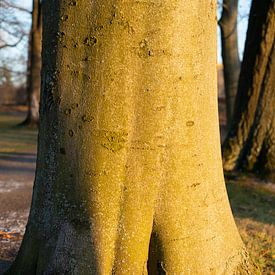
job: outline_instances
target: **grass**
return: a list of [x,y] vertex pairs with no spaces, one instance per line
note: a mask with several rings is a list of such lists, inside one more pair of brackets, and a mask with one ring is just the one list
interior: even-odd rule
[[17,152],[23,153],[34,152],[36,149],[37,134],[37,130],[23,127],[18,127],[18,124],[23,121],[24,117],[23,114],[13,113],[15,114],[7,113],[0,113],[0,154],[13,153]]
[[272,189],[269,191],[265,188],[264,183],[253,177],[242,177],[227,181],[227,188],[231,206],[239,231],[252,259],[258,266],[263,274],[274,275],[275,273],[275,245],[274,247],[275,239],[275,195]]

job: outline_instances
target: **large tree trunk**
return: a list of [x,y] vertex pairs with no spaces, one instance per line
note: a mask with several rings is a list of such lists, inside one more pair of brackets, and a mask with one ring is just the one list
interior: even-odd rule
[[222,53],[223,65],[224,81],[225,85],[226,107],[227,127],[229,129],[232,118],[234,109],[235,99],[237,92],[238,83],[240,71],[240,62],[238,50],[238,36],[237,29],[238,7],[238,0],[223,0],[223,7],[221,19],[219,20],[219,24],[221,31]]
[[[218,126],[218,116],[216,82],[216,42],[215,1],[186,1],[182,0],[156,1],[87,1],[60,1],[50,0],[45,2],[44,17],[42,93],[41,119],[37,168],[31,211],[22,246],[15,262],[10,270],[11,274],[156,274],[156,265],[168,274],[248,274],[252,267],[235,225],[227,198],[223,177]],[[149,244],[152,235],[152,246],[149,254]]]
[[42,20],[41,5],[40,0],[33,0],[32,23],[29,41],[28,67],[27,84],[27,93],[28,97],[27,99],[28,107],[28,111],[26,119],[20,125],[26,125],[31,126],[38,125],[39,119],[39,109],[40,93],[41,75],[40,77],[41,66],[42,28]]
[[275,96],[275,52],[274,48],[275,40],[275,2],[272,0],[254,0],[251,8],[245,49],[241,72],[235,112],[234,122],[223,146],[223,157],[224,169],[228,171],[236,169],[244,169],[251,171],[258,172],[275,182]]

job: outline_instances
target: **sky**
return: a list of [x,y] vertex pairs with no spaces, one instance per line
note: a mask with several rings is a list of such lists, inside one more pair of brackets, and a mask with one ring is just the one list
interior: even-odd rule
[[[21,61],[27,59],[27,44],[28,46],[27,36],[23,40],[17,47],[13,48],[7,48],[0,50],[0,60],[6,60],[7,65],[19,71],[24,71],[26,68],[26,62]],[[239,0],[239,9],[238,26],[238,30],[239,48],[240,58],[242,58],[245,40],[248,20],[249,11],[251,2],[251,0]],[[23,24],[25,30],[28,31],[30,27],[31,22],[31,18],[30,14],[22,12],[17,11],[15,15]],[[13,0],[14,3],[31,11],[32,5],[32,0]],[[221,52],[220,31],[218,26],[217,28],[217,33],[218,37],[217,42],[217,55],[218,63],[222,63]],[[218,10],[218,18],[220,18],[220,10]],[[0,30],[1,32],[1,25]]]

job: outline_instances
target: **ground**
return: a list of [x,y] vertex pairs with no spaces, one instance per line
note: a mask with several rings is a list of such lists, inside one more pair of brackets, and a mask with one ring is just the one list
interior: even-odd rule
[[[23,236],[28,215],[30,204],[35,170],[37,130],[33,129],[28,129],[16,126],[24,119],[25,113],[25,108],[6,106],[0,107],[0,273],[1,275],[15,258]],[[236,175],[228,174],[226,178],[227,187],[231,205],[235,219],[241,235],[249,251],[252,258],[262,271],[262,274],[275,274],[275,251],[274,247],[275,235],[275,184],[264,182],[251,175]],[[224,99],[220,99],[220,117],[222,133],[223,138],[225,134],[224,117]]]
[[17,127],[17,124],[23,121],[25,114],[25,108],[14,108],[10,106],[6,107],[0,107],[0,275],[2,272],[15,257],[21,242],[28,216],[32,192],[32,188],[34,179],[36,155],[36,148],[37,130]]

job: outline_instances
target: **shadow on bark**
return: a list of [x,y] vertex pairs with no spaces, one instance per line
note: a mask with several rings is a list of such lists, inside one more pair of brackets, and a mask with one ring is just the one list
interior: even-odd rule
[[10,266],[11,266],[12,262],[4,260],[1,260],[0,258],[0,274],[4,274],[5,270],[6,272]]

